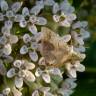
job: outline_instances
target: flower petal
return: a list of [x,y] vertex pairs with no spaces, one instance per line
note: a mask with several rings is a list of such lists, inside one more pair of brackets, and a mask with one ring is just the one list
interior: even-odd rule
[[22,5],[22,2],[16,2],[11,6],[13,7],[11,7],[13,12],[15,12],[15,13],[19,11]]
[[25,17],[31,15],[29,13],[29,9],[26,7],[25,6],[22,10],[22,15]]
[[23,28],[27,26],[27,24],[26,20],[20,20],[19,26]]
[[59,4],[57,3],[56,2],[53,6],[53,10],[52,10],[55,15],[59,10]]
[[38,77],[44,72],[39,68],[37,68],[35,73],[36,77]]
[[11,77],[15,76],[16,72],[15,74],[15,70],[16,69],[12,68],[7,72],[7,77],[9,78],[13,78]]
[[36,24],[39,25],[46,25],[47,24],[47,20],[43,17],[37,17],[37,21]]
[[36,62],[38,59],[38,55],[36,51],[32,51],[34,52],[29,52],[29,56],[32,61]]
[[29,31],[34,35],[37,34],[37,29],[35,25],[31,25],[29,26],[28,27]]
[[23,45],[20,50],[20,54],[24,54],[23,55],[27,53],[28,53],[28,47],[25,45]]
[[75,66],[77,71],[81,72],[85,71],[85,66],[79,63],[81,62],[77,61],[76,61],[74,66]]
[[30,35],[26,33],[25,35],[24,33],[23,39],[24,43],[27,43],[31,41],[31,36]]
[[10,35],[9,42],[12,44],[14,44],[18,42],[18,37],[15,35]]
[[27,70],[26,69],[25,74],[26,72],[25,79],[26,80],[30,82],[34,82],[35,81],[35,77],[33,73]]
[[15,85],[17,88],[21,88],[23,85],[23,78],[17,77],[15,77]]
[[14,87],[13,89],[12,87],[12,92],[14,96],[22,96],[22,92],[21,92]]
[[8,9],[8,3],[4,0],[3,0],[0,2],[0,6],[2,11],[7,11]]
[[46,83],[50,83],[51,81],[50,75],[48,74],[43,73],[42,76],[43,79]]
[[32,94],[32,96],[40,96],[38,90],[35,90]]
[[3,49],[3,53],[6,55],[10,55],[12,51],[12,49],[10,44],[6,44]]
[[6,28],[11,29],[13,25],[13,22],[10,20],[6,21],[5,22],[5,27],[8,27]]

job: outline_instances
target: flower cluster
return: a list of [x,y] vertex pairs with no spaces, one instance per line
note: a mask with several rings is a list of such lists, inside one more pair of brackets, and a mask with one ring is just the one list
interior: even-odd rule
[[[0,96],[22,96],[28,94],[30,94],[27,96],[69,96],[73,93],[73,89],[75,88],[77,84],[75,82],[77,76],[76,71],[82,72],[85,71],[85,67],[81,63],[81,61],[83,61],[85,57],[85,51],[84,40],[88,38],[90,36],[89,32],[86,31],[88,23],[85,21],[77,21],[77,16],[76,16],[74,7],[67,1],[69,0],[63,0],[62,2],[58,2],[54,0],[34,0],[37,2],[33,2],[32,6],[29,7],[24,5],[24,2],[17,2],[13,3],[13,2],[8,3],[7,0],[0,0],[0,25],[1,30],[0,35],[0,76],[4,77],[3,83],[0,82],[0,86],[2,86],[2,92],[0,88]],[[66,33],[64,29],[65,34],[63,36],[59,36],[61,35],[56,33],[58,32],[53,32],[51,28],[50,27],[50,19],[48,18],[51,18],[51,22],[53,22],[54,26],[56,23],[56,29],[60,27],[60,26],[64,28],[68,29]],[[66,73],[69,78],[68,78],[64,80],[63,77]],[[30,90],[31,92],[27,91]]]

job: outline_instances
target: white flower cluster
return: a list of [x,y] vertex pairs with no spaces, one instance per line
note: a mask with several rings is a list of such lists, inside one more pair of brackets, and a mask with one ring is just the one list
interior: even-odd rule
[[[76,87],[75,78],[77,77],[76,72],[77,71],[81,72],[85,71],[85,66],[80,63],[85,57],[85,53],[84,40],[90,36],[89,32],[86,31],[87,23],[86,21],[76,21],[76,16],[74,7],[69,4],[68,0],[62,0],[64,1],[58,3],[54,0],[36,0],[34,7],[32,4],[32,8],[24,7],[23,6],[23,2],[17,2],[8,4],[7,0],[0,0],[0,25],[1,30],[0,35],[0,76],[4,76],[4,85],[0,84],[0,86],[2,85],[4,89],[1,90],[3,90],[0,94],[0,96],[23,96],[24,87],[28,88],[28,86],[30,91],[31,89],[31,96],[69,96],[73,93],[73,89]],[[45,8],[47,9],[48,6],[48,9],[52,9],[50,13],[54,23],[65,28],[67,28],[70,30],[64,36],[60,36],[56,33],[46,27],[49,21],[48,21],[46,16],[45,13],[47,14],[47,10],[44,10]],[[69,78],[68,78],[64,80],[63,76],[65,72]],[[19,36],[17,33],[15,29],[19,30]],[[11,83],[8,82],[11,81]]]

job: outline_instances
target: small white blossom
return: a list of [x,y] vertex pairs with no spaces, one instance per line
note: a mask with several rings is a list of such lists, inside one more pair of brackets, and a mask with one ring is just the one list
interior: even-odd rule
[[66,64],[66,68],[68,72],[68,76],[74,78],[76,78],[77,77],[76,72],[77,71],[81,72],[85,71],[85,66],[79,63],[81,62],[77,61],[76,60],[75,64],[68,63]]

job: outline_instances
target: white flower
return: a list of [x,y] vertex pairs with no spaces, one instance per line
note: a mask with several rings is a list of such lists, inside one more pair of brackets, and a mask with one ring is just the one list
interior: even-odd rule
[[81,64],[80,63],[79,61],[75,61],[75,63],[74,64],[68,63],[66,64],[66,68],[68,72],[68,76],[72,78],[76,78],[77,77],[76,72],[77,71],[81,72],[85,71],[85,66]]
[[[58,16],[54,15],[53,14],[53,19],[56,23],[57,22],[62,26],[66,27],[70,27],[72,22],[72,21],[76,19],[76,15],[73,13],[69,14],[71,13],[67,14],[63,12],[62,12],[60,16],[56,15]],[[63,19],[62,20],[62,18],[63,18]]]
[[[15,75],[15,85],[17,88],[21,88],[23,85],[23,81],[26,80],[29,82],[34,82],[35,81],[35,77],[34,74],[29,70],[33,70],[35,67],[35,65],[34,64],[29,62],[26,60],[15,60],[13,63],[15,68],[11,68],[7,73],[7,77],[10,78],[14,77]],[[18,71],[15,71],[17,67]]]

